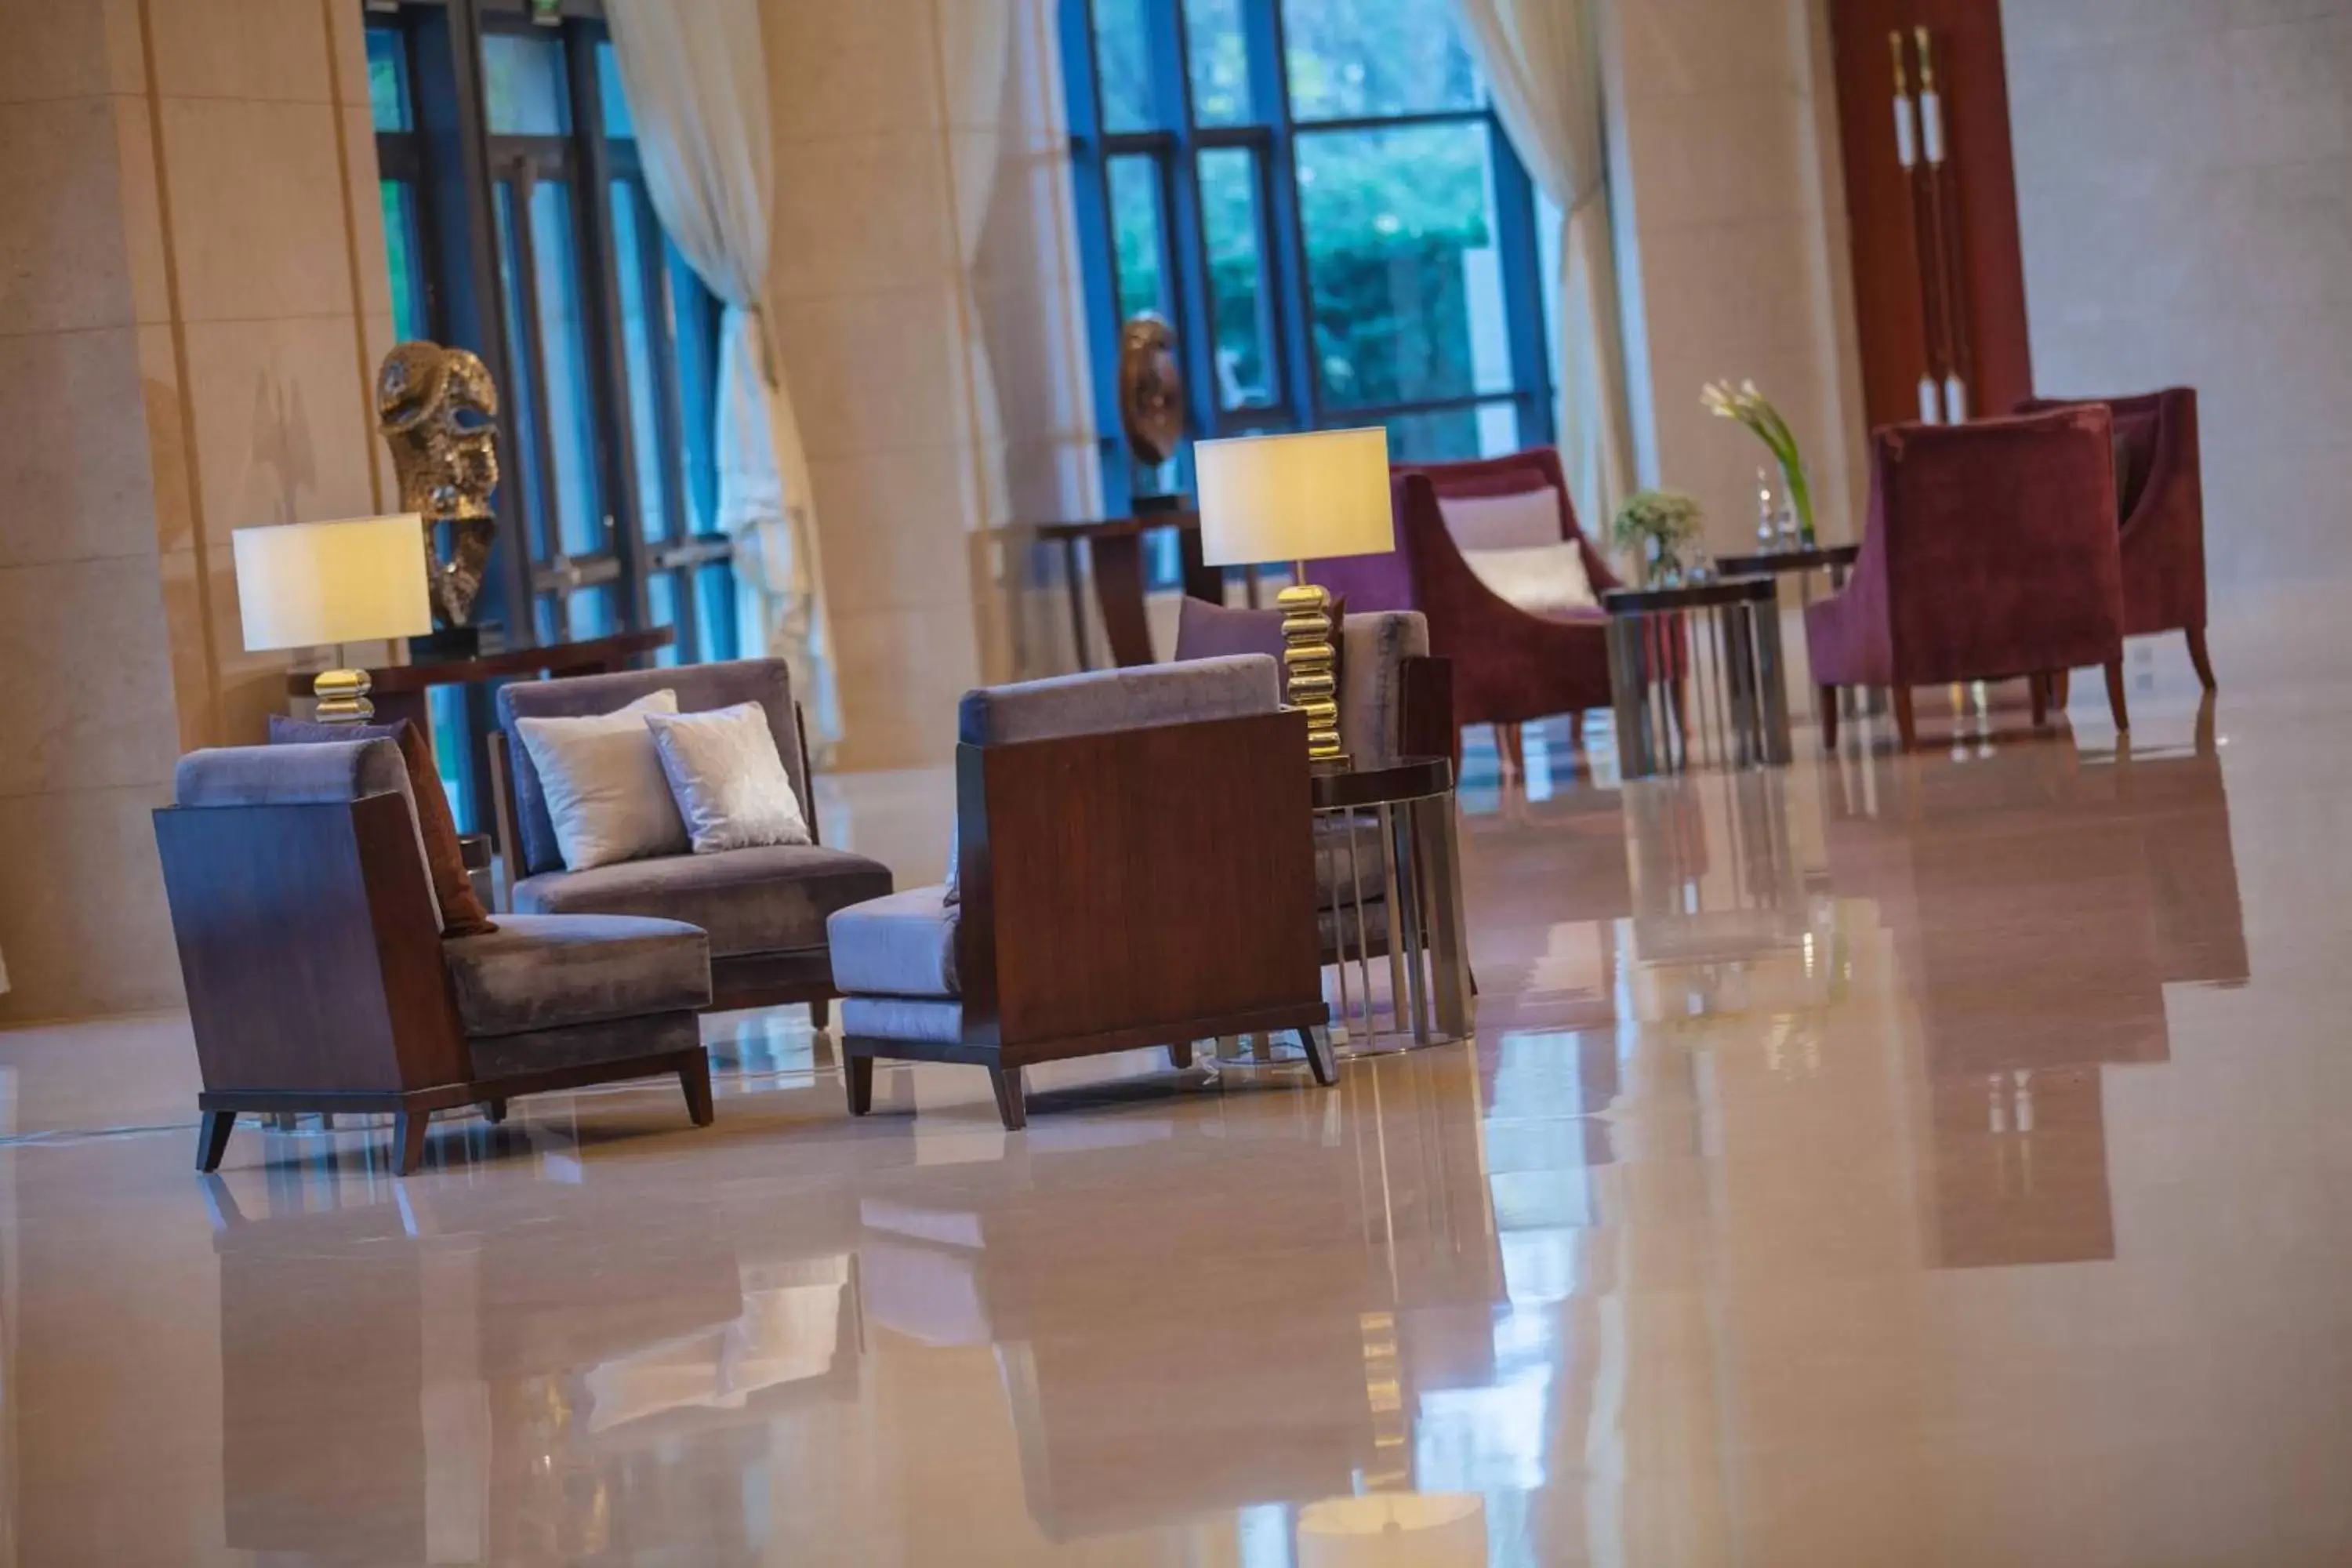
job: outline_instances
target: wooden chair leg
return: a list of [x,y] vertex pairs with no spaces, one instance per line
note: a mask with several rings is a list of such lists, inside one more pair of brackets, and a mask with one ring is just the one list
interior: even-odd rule
[[691,1122],[698,1127],[710,1125],[716,1117],[708,1057],[698,1050],[690,1062],[678,1068],[678,1077]]
[[1584,728],[1585,715],[1582,710],[1574,710],[1568,714],[1570,744],[1573,752],[1580,758],[1585,752]]
[[810,1002],[809,1007],[812,1027],[818,1031],[824,1031],[830,1027],[830,1004],[828,999],[821,998]]
[[205,1111],[201,1113],[196,1160],[196,1171],[206,1173],[216,1170],[224,1157],[235,1123],[235,1113],[227,1111]]
[[2210,693],[2218,689],[2218,684],[2212,669],[2207,647],[2205,627],[2198,626],[2185,628],[2185,634],[2191,660],[2203,689]]
[[1026,1123],[1025,1095],[1021,1069],[1017,1068],[990,1068],[989,1071],[1001,1119],[1006,1131],[1021,1131]]
[[1824,749],[1832,752],[1837,748],[1839,734],[1839,690],[1835,686],[1823,685],[1817,688],[1822,734]]
[[2130,731],[2125,685],[2123,660],[2119,657],[2105,663],[2105,671],[2109,703],[2115,725],[2119,734],[2126,734]]
[[1517,723],[1497,722],[1494,728],[1502,771],[1506,777],[1524,776],[1524,741],[1521,726]]
[[1912,689],[1903,684],[1896,684],[1892,690],[1892,699],[1901,750],[1906,752],[1915,750],[1916,743],[1916,717]]
[[2053,708],[2063,715],[2069,704],[2071,692],[2071,670],[2058,670],[2052,673],[2052,700]]
[[1171,1042],[1167,1047],[1171,1066],[1177,1070],[1187,1070],[1194,1065],[1194,1046],[1191,1041]]
[[2047,726],[2049,716],[2049,677],[2046,673],[2037,672],[2028,676],[2032,725],[2038,730]]
[[509,1102],[503,1099],[493,1099],[480,1102],[485,1120],[493,1124],[502,1123],[508,1119]]
[[849,1112],[856,1117],[863,1117],[871,1111],[873,1096],[874,1058],[852,1054],[843,1063]]
[[1338,1079],[1337,1063],[1327,1029],[1321,1026],[1310,1026],[1297,1030],[1297,1037],[1306,1055],[1312,1073],[1318,1084],[1327,1087],[1336,1085]]
[[430,1121],[430,1112],[399,1111],[394,1116],[394,1174],[404,1176],[414,1173],[423,1163]]

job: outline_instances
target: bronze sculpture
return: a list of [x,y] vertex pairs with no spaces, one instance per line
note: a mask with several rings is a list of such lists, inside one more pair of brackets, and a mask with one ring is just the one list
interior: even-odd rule
[[[392,453],[402,510],[419,513],[432,605],[437,625],[450,628],[467,626],[483,580],[497,526],[488,500],[499,479],[496,442],[497,389],[484,363],[469,351],[421,341],[402,342],[387,354],[375,379],[378,424]],[[450,528],[449,557],[444,561],[436,539],[443,524]]]
[[1175,336],[1167,321],[1148,310],[1127,321],[1121,330],[1118,383],[1120,415],[1130,449],[1139,462],[1155,468],[1173,457],[1182,438],[1184,416],[1182,379],[1176,353]]

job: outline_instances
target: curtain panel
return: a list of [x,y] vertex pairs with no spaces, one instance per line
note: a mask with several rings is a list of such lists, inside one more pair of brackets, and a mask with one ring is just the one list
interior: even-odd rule
[[725,305],[715,415],[719,526],[735,542],[735,567],[745,601],[745,642],[785,659],[820,744],[829,748],[842,729],[823,610],[816,531],[807,463],[765,300],[773,213],[772,156],[766,68],[757,0],[608,0],[607,16],[635,128],[649,195],[664,228],[704,283]]

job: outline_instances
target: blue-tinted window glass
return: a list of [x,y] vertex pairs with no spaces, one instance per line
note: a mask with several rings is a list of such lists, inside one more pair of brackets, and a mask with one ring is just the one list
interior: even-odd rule
[[703,286],[681,253],[665,238],[664,248],[672,337],[677,361],[690,532],[705,535],[719,531],[717,468],[715,452],[716,363],[719,312],[717,301]]
[[633,139],[635,135],[633,118],[629,107],[614,47],[609,40],[596,45],[598,85],[604,132],[608,138]]
[[[672,571],[651,574],[647,580],[648,605],[650,622],[653,626],[675,627],[677,624],[678,575]],[[679,663],[681,650],[676,641],[656,654],[656,664],[666,666]]]
[[1272,403],[1269,345],[1274,336],[1262,248],[1263,233],[1257,154],[1247,148],[1216,148],[1199,153],[1199,188],[1210,275],[1219,406],[1227,410]]
[[597,459],[597,437],[582,304],[582,273],[575,248],[570,187],[559,181],[541,181],[532,185],[530,204],[538,310],[555,494],[554,505],[563,552],[573,555],[606,549]]
[[383,180],[380,184],[395,338],[404,342],[425,336],[423,284],[414,190],[405,181]]
[[1455,20],[1455,0],[1283,0],[1284,41],[1292,113],[1298,121],[1382,117],[1479,108],[1485,103],[1485,89]]
[[1301,212],[1312,294],[1311,321],[1322,400],[1332,407],[1389,405],[1509,390],[1511,380],[1492,213],[1489,126],[1480,121],[1378,130],[1321,132],[1300,135],[1296,147]]
[[[521,449],[513,467],[520,489],[530,551],[534,560],[545,560],[554,553],[548,521],[549,509],[541,475],[546,467],[540,447],[536,382],[525,351],[529,341],[523,319],[514,211],[515,200],[512,182],[499,182],[494,205],[500,279],[500,300],[508,342],[517,358],[507,390],[511,400],[510,426]],[[551,635],[544,629],[550,618],[543,613],[539,616],[542,641]]]
[[572,640],[582,640],[611,635],[616,628],[614,589],[609,584],[599,584],[572,591],[569,597],[570,634]]
[[1146,16],[1146,0],[1092,0],[1097,74],[1103,126],[1112,132],[1149,129],[1157,123],[1150,79],[1149,32]]
[[672,525],[666,504],[665,455],[657,414],[659,387],[652,348],[660,324],[650,317],[638,194],[631,182],[613,181],[608,188],[623,335],[628,414],[642,531],[648,540],[669,538]]
[[1188,58],[1193,121],[1205,126],[1246,123],[1260,118],[1252,102],[1248,44],[1242,19],[1242,0],[1184,0]]
[[471,796],[469,758],[472,740],[467,726],[466,688],[459,686],[443,686],[427,689],[427,711],[437,770],[459,832],[474,831],[475,816]]
[[366,28],[365,38],[373,129],[379,132],[407,132],[413,128],[404,36],[391,28]]
[[703,565],[696,570],[695,592],[697,655],[704,661],[721,661],[740,658],[735,577],[730,566],[724,562]]
[[1169,315],[1164,270],[1165,244],[1160,181],[1157,159],[1148,155],[1128,155],[1110,159],[1108,165],[1111,213],[1116,247],[1118,302],[1120,318],[1124,321],[1145,310]]
[[492,32],[482,38],[485,96],[488,130],[492,134],[562,135],[571,131],[570,111],[562,49],[560,39],[543,34],[525,35]]

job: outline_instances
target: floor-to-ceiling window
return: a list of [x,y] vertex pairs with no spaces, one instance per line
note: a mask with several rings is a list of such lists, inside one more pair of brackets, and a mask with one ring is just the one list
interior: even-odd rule
[[[367,44],[396,334],[457,343],[482,354],[501,391],[500,542],[478,617],[502,623],[509,642],[553,642],[661,625],[677,628],[665,661],[732,658],[738,650],[730,540],[718,529],[712,426],[719,309],[658,226],[647,194],[630,111],[597,0],[367,0]],[[472,816],[468,753],[481,718],[454,689],[436,699],[436,731],[462,815]]]
[[[1550,439],[1552,426],[1532,185],[1501,131],[1448,0],[1062,0],[1062,32],[1098,394],[1106,430],[1116,430],[1115,371],[1119,322],[1147,310],[1174,324],[1188,383],[1189,428],[1194,436],[1383,423],[1399,459],[1475,458]],[[1113,453],[1109,489],[1122,499],[1139,486],[1181,486],[1184,475],[1136,475]]]

